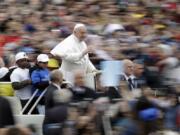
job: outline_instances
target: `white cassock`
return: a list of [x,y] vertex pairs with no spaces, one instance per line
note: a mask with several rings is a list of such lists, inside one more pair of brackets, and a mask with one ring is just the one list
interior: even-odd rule
[[86,73],[91,73],[91,72],[96,69],[89,59],[89,57],[87,53],[85,56],[82,56],[82,53],[87,47],[86,43],[83,41],[79,41],[77,37],[73,34],[69,36],[56,46],[51,52],[54,56],[58,56],[61,57],[62,61],[62,63],[60,69],[62,72],[64,76],[64,79],[71,82],[70,75],[76,70],[80,70],[85,72]]

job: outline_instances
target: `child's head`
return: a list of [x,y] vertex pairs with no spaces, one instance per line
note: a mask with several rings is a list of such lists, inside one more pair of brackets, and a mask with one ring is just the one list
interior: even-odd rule
[[38,55],[37,59],[37,63],[39,67],[43,68],[47,68],[49,59],[48,55],[44,54],[39,54],[41,55]]

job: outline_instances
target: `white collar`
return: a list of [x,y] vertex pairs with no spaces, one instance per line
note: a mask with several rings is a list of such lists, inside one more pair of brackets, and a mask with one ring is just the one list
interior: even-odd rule
[[72,34],[72,35],[74,38],[76,42],[80,43],[83,42],[79,40],[75,35],[76,34]]
[[129,78],[133,79],[137,78],[133,75],[127,76],[124,72],[123,76],[124,74],[125,80],[128,80]]
[[52,83],[54,86],[58,88],[58,90],[61,90],[61,88],[58,84],[54,83]]

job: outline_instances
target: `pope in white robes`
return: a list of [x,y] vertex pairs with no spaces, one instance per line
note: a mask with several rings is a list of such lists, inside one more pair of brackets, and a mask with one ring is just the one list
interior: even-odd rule
[[62,72],[65,80],[70,81],[69,76],[69,75],[73,74],[76,70],[80,70],[85,72],[86,74],[88,73],[92,73],[96,71],[97,71],[93,64],[92,63],[89,59],[88,53],[92,51],[92,49],[87,47],[86,43],[84,41],[87,31],[86,33],[86,28],[84,24],[76,24],[76,26],[74,28],[73,34],[72,34],[65,39],[56,46],[51,52],[54,56],[57,56],[61,58],[62,59],[62,63],[60,69]]

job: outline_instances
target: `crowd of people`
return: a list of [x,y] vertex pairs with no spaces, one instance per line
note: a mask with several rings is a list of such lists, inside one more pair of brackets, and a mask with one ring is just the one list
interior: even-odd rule
[[[61,134],[70,135],[141,135],[178,134],[180,127],[180,65],[179,61],[180,57],[180,26],[179,28],[180,5],[177,0],[75,0],[0,0],[0,82],[11,82],[14,93],[20,100],[22,107],[24,107],[34,92],[38,89],[35,98],[23,113],[27,114],[37,98],[45,91],[45,93],[38,104],[32,112],[32,114],[45,114],[43,126],[43,135],[57,135]],[[35,134],[33,128],[23,128],[16,125],[10,105],[4,97],[0,95],[0,134],[11,135],[19,134],[26,135]],[[120,83],[116,86],[104,86],[101,78],[102,74],[101,70],[103,61],[118,61],[123,62],[123,71],[118,77]],[[93,73],[95,87],[91,88],[86,85],[84,78],[88,73]],[[45,106],[45,111],[42,110],[43,106]],[[72,81],[72,75],[74,75],[73,83]]]

